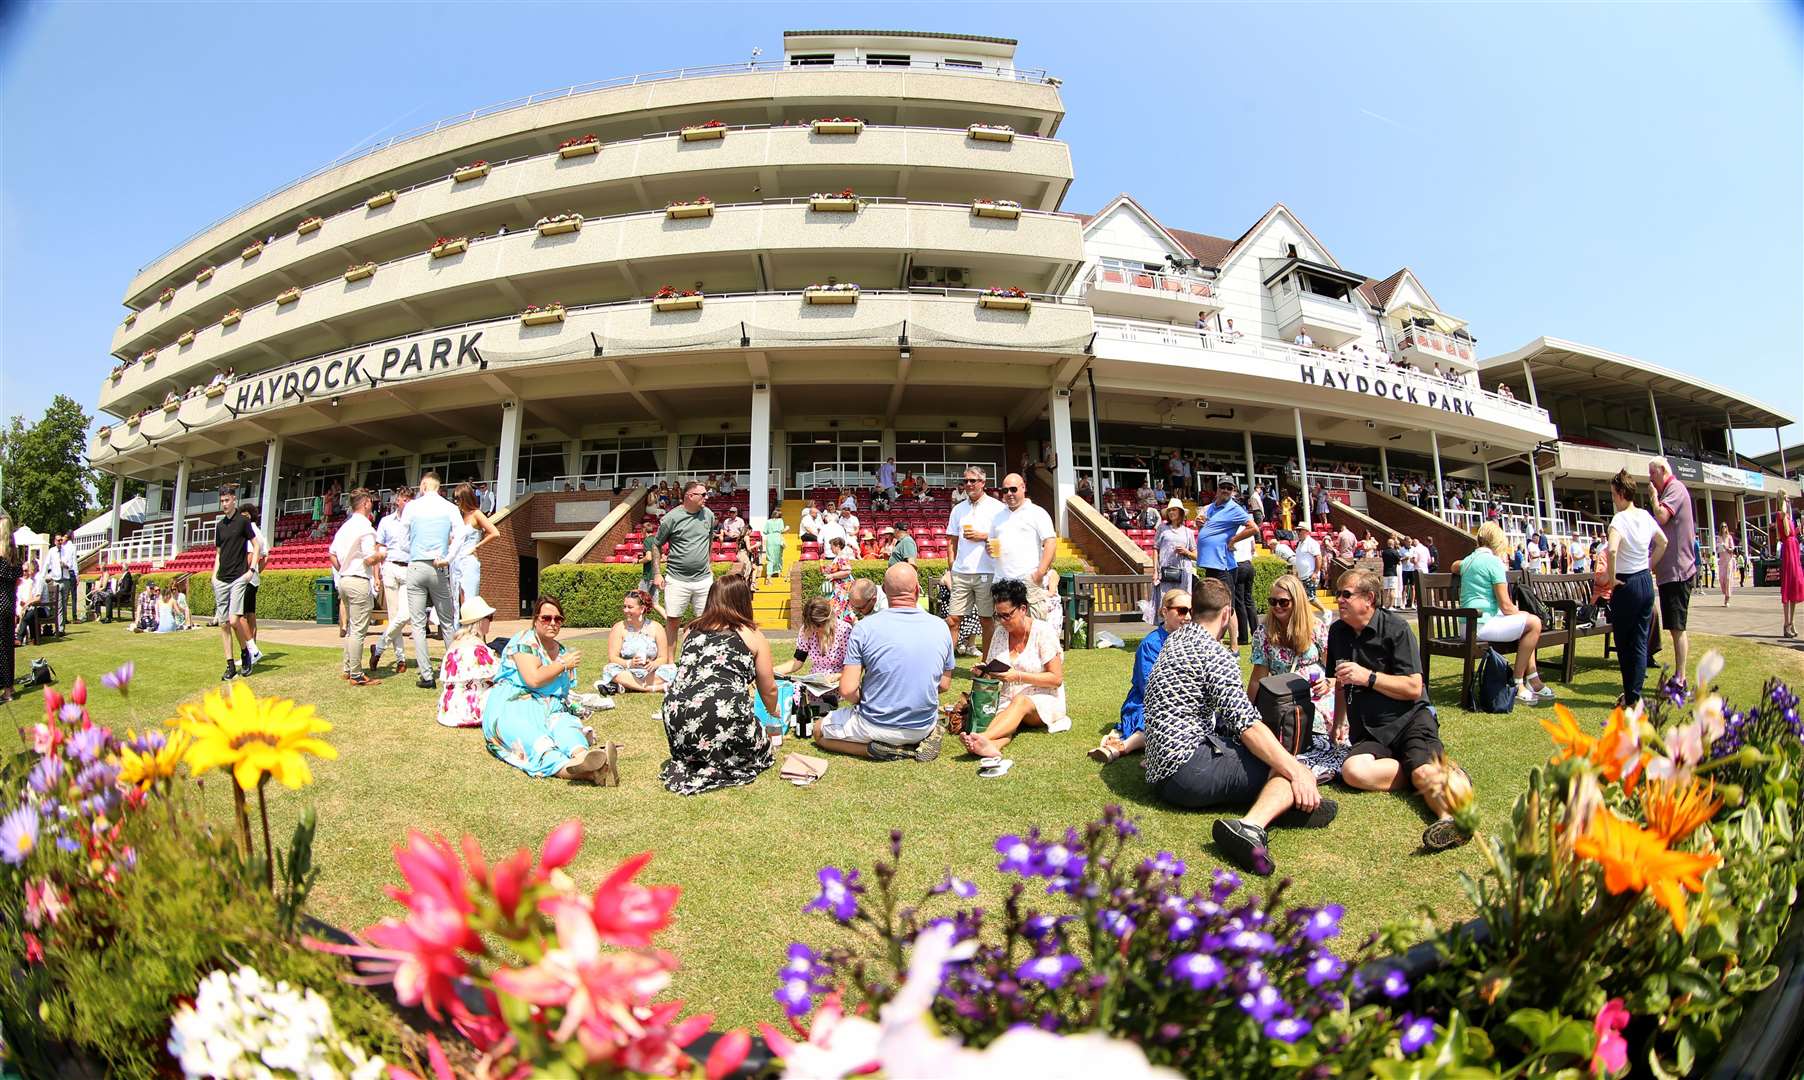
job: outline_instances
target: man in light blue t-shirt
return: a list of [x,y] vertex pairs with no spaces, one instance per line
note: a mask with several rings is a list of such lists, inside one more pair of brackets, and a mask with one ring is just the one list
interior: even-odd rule
[[919,607],[919,577],[913,565],[899,562],[887,570],[882,587],[889,607],[859,620],[850,636],[839,685],[841,706],[822,720],[816,730],[816,744],[823,750],[885,761],[898,760],[933,761],[938,755],[942,735],[938,729],[939,695],[949,689],[955,659],[951,636],[944,622]]

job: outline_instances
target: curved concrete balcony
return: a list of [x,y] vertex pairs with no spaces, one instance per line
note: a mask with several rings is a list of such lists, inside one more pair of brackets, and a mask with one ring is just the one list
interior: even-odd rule
[[555,151],[492,165],[486,177],[458,183],[448,173],[396,194],[395,200],[371,209],[361,199],[323,219],[316,230],[278,236],[249,261],[237,254],[214,267],[212,275],[177,286],[169,303],[155,301],[115,331],[110,352],[122,358],[173,343],[183,332],[204,330],[233,308],[249,308],[290,287],[337,276],[350,264],[411,254],[435,236],[493,231],[503,221],[520,230],[541,216],[568,211],[616,213],[650,209],[707,192],[719,203],[800,196],[829,184],[881,196],[907,190],[916,201],[954,201],[979,196],[1012,199],[1030,208],[1052,209],[1074,177],[1068,146],[1055,140],[1019,137],[1008,143],[974,141],[965,130],[867,126],[856,138],[816,135],[805,126],[731,128],[718,140],[689,142],[677,132],[601,145],[594,154],[566,159]]
[[[1038,295],[1029,311],[991,310],[970,292],[860,292],[854,304],[813,304],[800,292],[709,296],[698,311],[660,312],[647,300],[566,309],[562,321],[530,327],[518,316],[449,326],[336,350],[237,378],[216,395],[195,395],[170,412],[154,404],[136,422],[116,421],[90,439],[89,458],[98,466],[130,471],[181,456],[231,455],[235,448],[259,444],[275,430],[332,428],[333,424],[379,420],[383,410],[396,415],[429,411],[435,394],[469,402],[497,400],[493,379],[504,379],[524,395],[568,400],[586,394],[746,386],[749,360],[784,371],[784,383],[897,383],[896,363],[847,363],[849,357],[874,354],[899,357],[904,332],[915,360],[944,378],[980,386],[1025,380],[1044,389],[1046,375],[1022,376],[1060,358],[1080,358],[1094,328],[1089,306],[1056,297]],[[654,358],[636,375],[623,374],[633,357]],[[544,390],[536,396],[521,389],[537,380]],[[993,372],[972,365],[991,359],[998,364]]]
[[492,106],[404,133],[373,148],[363,148],[252,202],[189,237],[142,268],[126,290],[125,303],[136,310],[150,305],[163,288],[185,284],[203,264],[221,265],[251,239],[286,233],[302,218],[388,189],[408,186],[480,157],[496,161],[553,150],[561,139],[590,132],[611,141],[719,119],[729,124],[803,121],[825,115],[857,115],[872,123],[958,127],[974,122],[1010,124],[1023,133],[1052,136],[1064,112],[1056,81],[1039,72],[984,68],[968,70],[940,66],[790,65],[769,62],[663,72],[568,88]]
[[1075,216],[1032,212],[1007,222],[973,216],[970,206],[874,201],[851,213],[819,213],[803,202],[719,206],[711,217],[670,221],[662,211],[589,221],[577,232],[547,238],[532,230],[473,242],[466,251],[439,259],[426,251],[383,265],[370,277],[352,283],[340,276],[244,311],[235,325],[208,327],[187,344],[168,347],[102,384],[100,406],[117,413],[148,405],[230,366],[245,371],[352,342],[519,310],[528,303],[560,298],[581,303],[650,295],[662,284],[702,281],[714,292],[747,292],[767,288],[799,288],[831,276],[875,288],[899,283],[904,262],[967,267],[976,282],[1050,291],[1082,260],[1082,232]]

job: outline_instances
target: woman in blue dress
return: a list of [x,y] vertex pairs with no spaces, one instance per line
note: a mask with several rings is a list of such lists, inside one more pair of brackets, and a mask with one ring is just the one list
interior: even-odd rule
[[1140,643],[1136,651],[1130,689],[1122,707],[1118,726],[1107,732],[1099,745],[1088,752],[1090,759],[1107,764],[1126,754],[1144,749],[1144,695],[1150,674],[1170,634],[1190,620],[1191,600],[1189,591],[1178,588],[1166,589],[1161,599],[1160,622]]
[[496,757],[532,776],[593,782],[606,765],[606,751],[589,745],[588,733],[569,700],[580,655],[557,642],[565,617],[557,599],[542,596],[533,604],[534,622],[508,640],[502,651],[502,662],[481,709],[481,727],[487,746]]

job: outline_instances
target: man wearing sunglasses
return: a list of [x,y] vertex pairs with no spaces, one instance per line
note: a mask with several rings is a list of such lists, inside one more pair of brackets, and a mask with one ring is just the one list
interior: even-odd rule
[[1005,476],[1001,490],[1005,511],[995,519],[992,533],[996,580],[1019,580],[1027,585],[1029,612],[1036,621],[1048,620],[1055,609],[1058,599],[1042,585],[1056,556],[1058,538],[1051,516],[1027,497],[1025,478],[1019,473]]
[[982,630],[982,655],[987,656],[994,628],[990,587],[996,568],[986,546],[995,521],[1005,510],[1001,502],[987,495],[985,488],[987,476],[982,468],[970,467],[963,472],[962,497],[950,512],[944,535],[957,546],[950,568],[949,603],[946,621],[953,641],[959,641],[961,619],[974,612],[978,616]]
[[1399,791],[1414,786],[1438,817],[1423,833],[1423,847],[1433,851],[1462,845],[1471,838],[1454,821],[1444,794],[1447,781],[1439,763],[1446,761],[1436,718],[1429,705],[1415,637],[1404,617],[1379,606],[1381,583],[1372,571],[1355,569],[1342,574],[1337,584],[1338,620],[1328,630],[1327,666],[1336,682],[1336,741],[1352,740],[1341,774],[1343,781],[1358,791]]

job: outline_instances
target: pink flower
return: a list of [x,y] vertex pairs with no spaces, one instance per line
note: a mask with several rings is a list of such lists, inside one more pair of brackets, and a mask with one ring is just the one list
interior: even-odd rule
[[668,926],[680,894],[680,887],[667,885],[647,887],[636,884],[631,880],[653,855],[645,851],[622,862],[597,888],[592,901],[591,912],[595,928],[609,944],[625,947],[648,947],[656,933]]
[[31,739],[33,751],[41,756],[48,755],[54,748],[59,740],[59,731],[52,725],[41,723],[32,726]]
[[543,881],[550,872],[568,865],[579,851],[583,841],[583,826],[581,820],[573,818],[554,828],[548,836],[541,850],[540,861],[536,880]]
[[74,705],[85,706],[87,702],[87,689],[83,676],[77,676],[70,695],[70,700]]
[[[474,904],[467,895],[464,873],[449,843],[441,836],[429,837],[410,829],[406,846],[395,848],[396,861],[412,892],[390,886],[386,890],[391,897],[416,912],[423,906],[451,909],[463,916],[474,911]],[[468,936],[474,942],[474,933]],[[479,943],[472,948],[481,949]]]
[[46,878],[27,882],[25,890],[26,906],[25,914],[27,923],[34,928],[41,927],[47,920],[52,926],[58,921],[65,907],[65,900],[58,892],[54,884]]
[[26,932],[23,936],[28,964],[41,964],[44,959],[44,952],[40,941],[32,932]]
[[706,1060],[705,1069],[708,1080],[720,1080],[737,1070],[749,1054],[751,1043],[749,1034],[744,1029],[735,1029],[726,1033],[715,1043]]
[[585,908],[574,901],[557,902],[553,913],[558,943],[538,963],[524,968],[499,968],[491,975],[496,990],[544,1008],[559,1007],[565,1012],[553,1036],[557,1042],[567,1043],[581,1031],[581,1043],[591,1059],[604,1060],[645,1030],[632,1010],[668,987],[673,960],[661,953],[602,952],[603,940]]
[[472,937],[462,916],[441,907],[424,915],[416,910],[406,923],[391,919],[365,929],[364,935],[370,944],[340,945],[304,936],[302,942],[306,947],[363,961],[357,968],[358,974],[346,980],[364,985],[393,983],[397,1000],[404,1005],[421,1004],[433,1019],[443,1019],[442,1008],[456,1004],[456,983],[467,975],[468,964],[456,948],[444,945],[446,937],[457,937],[459,931]]
[[1613,998],[1606,1002],[1593,1023],[1596,1048],[1590,1064],[1591,1071],[1600,1076],[1612,1075],[1626,1068],[1628,1051],[1626,1040],[1620,1034],[1631,1018],[1620,998]]

